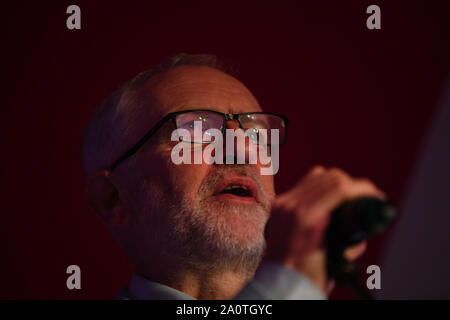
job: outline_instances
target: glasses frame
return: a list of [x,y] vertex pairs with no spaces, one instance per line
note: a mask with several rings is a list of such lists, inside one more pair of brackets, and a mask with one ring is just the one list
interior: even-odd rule
[[108,169],[109,171],[113,171],[117,166],[128,158],[135,154],[150,138],[153,135],[168,121],[171,120],[175,128],[178,129],[176,121],[176,117],[180,114],[192,112],[208,112],[218,114],[224,116],[224,121],[222,127],[222,134],[225,134],[226,126],[226,121],[231,120],[237,120],[239,124],[240,129],[244,130],[241,122],[240,117],[253,114],[265,114],[279,117],[284,121],[285,127],[285,133],[283,139],[279,145],[283,145],[287,139],[287,135],[288,119],[286,116],[275,113],[269,112],[251,112],[235,114],[230,114],[222,113],[217,111],[205,109],[194,109],[190,110],[185,110],[169,113],[165,116],[157,123],[134,145],[119,157]]

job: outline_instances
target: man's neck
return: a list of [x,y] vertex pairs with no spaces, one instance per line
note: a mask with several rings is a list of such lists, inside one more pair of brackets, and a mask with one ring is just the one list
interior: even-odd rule
[[208,276],[193,274],[185,274],[185,281],[176,289],[196,298],[196,299],[207,300],[226,300],[234,298],[242,289],[249,279],[241,274],[237,274],[233,272],[223,272]]
[[226,300],[234,298],[243,288],[250,279],[248,275],[239,274],[231,271],[216,272],[213,274],[200,273],[182,270],[184,271],[178,270],[175,277],[172,275],[166,273],[165,275],[161,274],[158,275],[152,272],[139,273],[140,275],[149,280],[168,286],[184,293],[197,299],[206,300]]

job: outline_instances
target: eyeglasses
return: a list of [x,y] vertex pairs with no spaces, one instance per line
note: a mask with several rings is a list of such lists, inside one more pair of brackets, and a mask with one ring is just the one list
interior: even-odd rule
[[[133,146],[115,161],[109,170],[113,170],[122,162],[136,153],[162,125],[171,120],[176,129],[184,129],[191,133],[190,137],[194,137],[194,123],[199,120],[202,124],[202,136],[209,129],[219,129],[224,135],[226,128],[226,121],[231,120],[237,120],[239,124],[240,129],[246,130],[251,129],[257,134],[261,129],[267,129],[267,136],[266,141],[269,143],[262,143],[257,139],[258,144],[270,145],[271,139],[270,134],[272,129],[277,129],[279,134],[279,145],[285,144],[287,137],[287,128],[288,120],[286,116],[268,112],[256,112],[236,114],[226,114],[211,110],[185,110],[183,111],[170,113],[165,116],[153,127]],[[195,143],[199,142],[197,141],[180,136],[180,141]],[[210,143],[210,141],[206,142],[202,141],[200,143]]]

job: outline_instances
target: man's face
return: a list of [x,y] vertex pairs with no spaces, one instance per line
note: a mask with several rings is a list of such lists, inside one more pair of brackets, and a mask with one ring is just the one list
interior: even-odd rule
[[[194,268],[214,268],[216,263],[225,264],[229,262],[235,268],[254,268],[263,253],[264,247],[264,228],[270,213],[270,204],[275,197],[273,176],[260,174],[260,164],[252,165],[187,164],[175,165],[171,159],[171,150],[176,143],[170,141],[170,134],[174,127],[170,122],[159,131],[157,142],[146,144],[136,156],[131,175],[135,182],[130,184],[133,189],[131,193],[137,236],[141,237],[140,241],[148,241],[151,248],[163,250]],[[171,112],[194,109],[207,109],[227,113],[239,113],[261,111],[259,104],[245,86],[235,78],[209,67],[183,66],[157,76],[149,81],[140,89],[146,110],[135,128],[135,136],[131,135],[130,145],[134,143],[163,116]],[[229,120],[226,127],[236,129],[238,124]],[[227,191],[230,187],[240,189],[235,193]]]

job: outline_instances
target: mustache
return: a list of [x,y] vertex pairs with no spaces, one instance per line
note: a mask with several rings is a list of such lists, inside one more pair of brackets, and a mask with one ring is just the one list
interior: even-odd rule
[[217,185],[223,181],[226,178],[232,175],[241,176],[247,177],[253,180],[257,186],[260,197],[262,203],[260,203],[265,209],[269,208],[269,200],[267,195],[263,187],[259,174],[253,169],[249,166],[245,165],[233,164],[235,165],[223,165],[219,166],[212,172],[206,176],[204,180],[203,180],[199,189],[198,194],[201,198],[211,195],[212,191],[216,189]]

